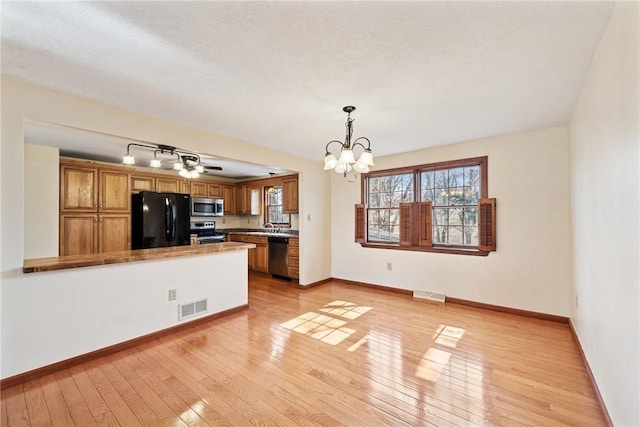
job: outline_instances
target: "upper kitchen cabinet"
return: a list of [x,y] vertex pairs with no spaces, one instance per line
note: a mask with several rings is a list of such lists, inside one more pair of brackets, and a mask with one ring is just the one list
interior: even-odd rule
[[130,201],[130,177],[128,173],[115,170],[103,169],[78,164],[61,162],[60,171],[60,212],[128,212]]
[[100,186],[98,211],[103,212],[129,212],[130,208],[130,199],[129,174],[117,171],[103,170],[99,170],[99,182]]
[[84,167],[61,164],[60,171],[60,210],[68,212],[89,212],[97,210],[98,168]]
[[220,184],[214,184],[211,183],[207,184],[207,194],[209,198],[223,198],[223,186]]
[[297,177],[284,177],[282,181],[283,201],[283,213],[288,214],[297,214],[299,210],[298,207],[298,181]]
[[203,182],[193,181],[191,184],[191,189],[190,193],[192,197],[200,197],[205,198],[208,196],[208,192],[207,183]]
[[181,183],[181,179],[175,179],[167,177],[168,178],[161,178],[157,177],[156,180],[156,192],[173,193],[180,193],[182,189]]
[[155,191],[156,186],[156,182],[155,177],[148,175],[131,175],[131,192],[148,191]]
[[237,205],[236,213],[242,215],[260,215],[262,212],[262,186],[254,184],[242,184],[237,187]]
[[236,196],[237,192],[235,185],[223,185],[224,214],[228,215],[237,213],[236,204]]

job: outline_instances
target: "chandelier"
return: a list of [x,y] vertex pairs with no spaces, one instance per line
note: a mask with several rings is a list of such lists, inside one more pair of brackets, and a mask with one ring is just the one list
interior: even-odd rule
[[[355,173],[369,173],[369,166],[374,166],[372,153],[369,139],[365,137],[359,137],[352,142],[353,124],[354,119],[351,119],[350,114],[357,108],[353,106],[345,106],[342,110],[348,114],[346,125],[346,134],[344,143],[337,140],[333,140],[327,143],[324,164],[324,170],[329,170],[333,169],[336,173],[342,173],[346,180],[355,181]],[[340,153],[338,157],[329,151],[329,146],[334,143],[340,144]],[[361,147],[363,151],[357,160],[355,159],[354,150],[357,146]],[[360,142],[361,140],[367,143],[366,147]]]
[[154,155],[153,159],[149,161],[149,166],[153,168],[160,168],[162,165],[162,156],[168,156],[173,163],[172,169],[178,171],[179,176],[189,179],[199,178],[200,173],[203,173],[205,168],[200,164],[200,156],[195,153],[186,151],[172,146],[160,144],[155,145],[149,144],[131,143],[127,145],[126,155],[123,158],[123,163],[129,165],[135,164],[135,158],[131,154],[131,147],[141,147],[146,149],[153,150]]

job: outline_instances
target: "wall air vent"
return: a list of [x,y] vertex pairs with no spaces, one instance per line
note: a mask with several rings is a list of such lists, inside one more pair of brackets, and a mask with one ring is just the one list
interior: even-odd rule
[[198,301],[181,305],[178,305],[178,320],[183,320],[195,316],[199,314],[207,311],[207,299],[202,300]]
[[414,290],[413,295],[414,298],[426,299],[432,301],[444,303],[446,298],[445,294],[437,292],[425,290]]

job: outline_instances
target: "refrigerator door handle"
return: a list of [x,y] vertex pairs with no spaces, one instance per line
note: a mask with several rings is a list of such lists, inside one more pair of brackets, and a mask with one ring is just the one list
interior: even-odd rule
[[171,202],[168,197],[165,197],[165,236],[167,241],[171,241],[172,227],[173,218],[172,217],[172,207]]
[[176,236],[176,231],[177,211],[175,203],[173,203],[170,198],[169,200],[170,212],[170,228],[169,235],[167,240],[172,242],[175,240]]

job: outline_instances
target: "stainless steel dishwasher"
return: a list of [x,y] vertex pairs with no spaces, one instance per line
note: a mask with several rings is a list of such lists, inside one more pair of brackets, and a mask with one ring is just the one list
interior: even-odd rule
[[289,274],[288,267],[288,252],[289,238],[285,237],[268,237],[269,269],[269,273],[274,276],[280,276],[278,277],[288,278]]

